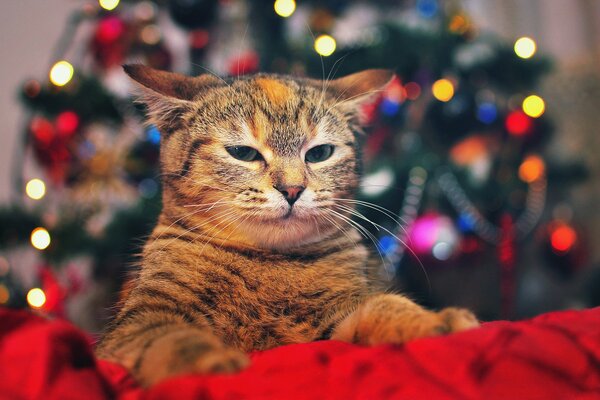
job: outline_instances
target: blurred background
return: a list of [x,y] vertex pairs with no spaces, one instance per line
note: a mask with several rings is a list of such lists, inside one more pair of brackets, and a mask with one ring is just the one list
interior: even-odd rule
[[232,77],[263,71],[331,79],[366,68],[392,68],[397,77],[376,100],[363,110],[367,125],[364,150],[365,178],[358,197],[365,237],[381,252],[383,277],[421,303],[433,307],[456,305],[472,308],[482,320],[524,318],[551,310],[600,306],[600,248],[596,248],[600,234],[600,134],[600,2],[592,0],[381,0],[377,1],[301,0],[227,0],[117,1],[22,0],[4,3],[1,17],[0,128],[0,304],[67,319],[96,334],[111,315],[115,301],[160,210],[159,154],[160,134],[155,127],[142,125],[144,110],[132,103],[121,63],[136,62],[188,74],[212,73]]

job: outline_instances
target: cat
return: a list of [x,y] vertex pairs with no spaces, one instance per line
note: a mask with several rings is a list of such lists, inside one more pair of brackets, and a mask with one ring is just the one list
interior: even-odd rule
[[264,73],[227,80],[206,74],[193,78],[140,65],[125,65],[125,72],[137,83],[140,101],[146,105],[149,122],[157,126],[161,133],[161,173],[163,188],[163,209],[156,226],[143,250],[140,273],[98,346],[98,357],[123,364],[142,385],[147,386],[181,373],[232,373],[249,364],[247,352],[288,344],[331,339],[367,345],[402,343],[415,338],[451,333],[479,326],[474,314],[464,309],[447,308],[437,312],[426,310],[402,295],[389,293],[378,279],[378,258],[373,255],[349,220],[353,206],[352,197],[359,183],[360,157],[360,106],[371,99],[394,77],[392,71],[371,69],[326,82]]

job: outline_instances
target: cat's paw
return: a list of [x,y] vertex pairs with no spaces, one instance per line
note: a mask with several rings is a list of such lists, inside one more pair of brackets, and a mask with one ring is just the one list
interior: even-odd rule
[[243,369],[250,364],[248,356],[243,352],[234,348],[225,346],[221,341],[212,336],[170,335],[163,339],[149,350],[139,366],[139,371],[136,375],[143,386],[150,386],[167,378],[179,375],[197,373],[201,374],[234,373]]
[[469,329],[478,327],[479,323],[474,314],[465,309],[457,308],[446,308],[438,312],[425,312],[401,314],[380,324],[375,324],[369,328],[363,325],[363,333],[357,330],[358,336],[361,341],[371,345],[388,343],[397,344],[401,344],[419,338],[444,335]]

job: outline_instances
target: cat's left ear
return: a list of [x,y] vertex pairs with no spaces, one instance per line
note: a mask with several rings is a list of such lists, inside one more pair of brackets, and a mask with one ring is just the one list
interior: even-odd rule
[[139,102],[144,103],[147,108],[149,122],[156,125],[163,134],[169,134],[180,126],[180,117],[192,107],[192,100],[205,91],[211,88],[223,85],[223,81],[214,76],[206,74],[195,77],[190,77],[176,73],[158,70],[139,64],[123,65],[124,70],[137,84],[136,94]]
[[383,69],[369,69],[340,78],[331,81],[328,85],[328,90],[331,91],[337,102],[346,109],[355,110],[362,104],[367,102],[377,96],[394,77],[394,71]]

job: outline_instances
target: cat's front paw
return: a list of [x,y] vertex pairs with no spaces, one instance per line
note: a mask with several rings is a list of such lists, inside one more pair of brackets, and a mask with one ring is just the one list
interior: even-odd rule
[[217,338],[210,336],[170,335],[151,348],[142,360],[137,377],[143,386],[150,386],[167,378],[179,375],[198,373],[202,374],[225,373],[235,373],[245,368],[250,362],[248,356],[242,351],[224,345]]
[[369,327],[368,324],[362,326],[362,332],[357,330],[358,337],[360,341],[371,345],[388,343],[397,344],[401,344],[419,338],[444,335],[469,329],[478,327],[479,323],[474,314],[465,309],[457,308],[446,308],[438,312],[423,311],[423,312],[401,314],[389,319],[382,321],[378,324],[374,321],[374,325]]

